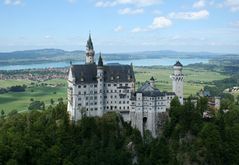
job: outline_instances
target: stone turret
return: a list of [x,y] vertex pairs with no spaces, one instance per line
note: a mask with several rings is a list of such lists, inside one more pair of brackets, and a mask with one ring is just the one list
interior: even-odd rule
[[104,112],[104,70],[103,61],[101,56],[101,52],[100,54],[97,67],[97,83],[98,81],[97,86],[97,101],[98,109],[97,107],[98,116],[103,116]]
[[152,88],[153,87],[154,89],[155,85],[155,80],[153,76],[152,76],[149,81],[149,82]]
[[86,49],[86,58],[85,63],[88,64],[94,64],[94,57],[95,53],[92,40],[91,37],[90,33],[89,36],[89,38],[87,42]]
[[177,96],[178,96],[180,103],[183,104],[183,85],[184,75],[182,73],[183,66],[178,60],[173,67],[173,74],[170,76],[172,80],[172,85],[173,91],[176,95]]

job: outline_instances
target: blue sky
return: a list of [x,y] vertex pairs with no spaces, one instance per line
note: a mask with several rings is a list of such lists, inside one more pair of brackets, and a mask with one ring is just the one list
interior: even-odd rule
[[125,52],[144,51],[165,50],[188,51],[205,51],[229,53],[239,53],[239,0],[0,0],[0,51],[10,51],[30,49],[51,48],[58,48],[68,50],[84,50],[89,31],[91,31],[92,37],[96,51],[107,52]]

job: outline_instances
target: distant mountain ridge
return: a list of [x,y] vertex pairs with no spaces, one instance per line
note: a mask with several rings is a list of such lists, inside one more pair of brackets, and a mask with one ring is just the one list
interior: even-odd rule
[[[23,51],[5,52],[0,52],[0,65],[16,64],[41,63],[47,62],[70,61],[83,61],[85,58],[85,51],[79,50],[71,51],[67,51],[60,49],[40,49],[36,50],[27,50]],[[162,50],[160,51],[143,51],[139,52],[121,53],[109,53],[103,54],[103,58],[106,60],[119,60],[140,59],[146,59],[169,58],[207,58],[209,59],[222,54],[217,53],[205,52],[180,52],[168,50]],[[96,59],[98,56],[98,54],[96,54]]]

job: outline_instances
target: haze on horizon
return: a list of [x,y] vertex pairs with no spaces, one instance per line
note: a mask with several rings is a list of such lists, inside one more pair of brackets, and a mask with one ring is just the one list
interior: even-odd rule
[[0,20],[1,24],[0,41],[0,52],[22,50],[49,48],[55,48],[67,50],[85,50],[85,45],[90,30],[94,41],[95,50],[109,53],[144,51],[169,50],[194,52],[197,51],[203,51],[225,53],[239,53],[239,0],[184,0],[180,1],[174,0],[74,0],[53,0],[49,1],[45,0],[40,1],[32,0],[0,0]]

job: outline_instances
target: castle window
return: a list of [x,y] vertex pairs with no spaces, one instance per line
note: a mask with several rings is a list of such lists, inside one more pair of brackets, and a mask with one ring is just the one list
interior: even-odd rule
[[121,111],[121,106],[119,108]]
[[81,97],[79,97],[78,99],[80,102],[81,98]]
[[88,105],[88,102],[86,102],[86,105]]
[[86,100],[88,100],[88,97],[86,97]]
[[97,84],[95,84],[94,87],[97,87]]
[[79,103],[78,106],[81,106],[81,103]]
[[114,86],[117,86],[117,84],[114,84]]
[[128,86],[127,82],[125,85],[126,86]]
[[122,87],[122,84],[120,84],[120,87]]
[[77,93],[80,95],[81,95],[81,92]]
[[97,105],[97,102],[93,103],[96,105]]
[[97,96],[95,96],[94,98],[96,101],[97,97]]
[[81,88],[81,85],[79,85],[78,88]]
[[110,85],[112,84],[108,84],[108,87],[112,86]]
[[94,109],[97,110],[97,108]]

